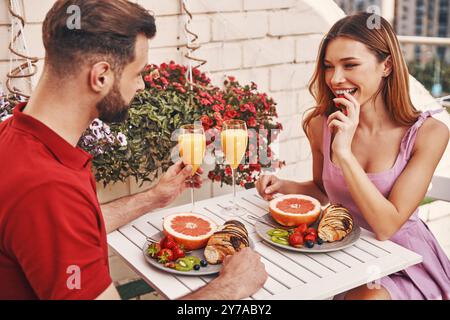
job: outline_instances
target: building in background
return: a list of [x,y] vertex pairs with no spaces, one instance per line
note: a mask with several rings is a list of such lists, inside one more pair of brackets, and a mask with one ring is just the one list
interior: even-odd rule
[[366,11],[368,7],[375,5],[381,8],[382,2],[382,0],[335,0],[335,1],[342,9],[347,15],[352,14],[357,12]]
[[[450,15],[449,9],[450,5],[449,0],[396,0],[396,30],[399,35],[419,36],[430,37],[450,37]],[[421,45],[410,45],[405,47],[405,53],[407,60],[416,60],[424,63],[437,58],[442,61],[450,62],[450,51],[448,47],[433,47]]]
[[[450,0],[395,0],[395,9],[393,25],[398,35],[413,36],[436,37],[450,37]],[[419,61],[424,64],[430,61],[437,59],[450,63],[450,47],[441,46],[443,47],[407,44],[403,44],[402,48],[407,61]],[[334,0],[343,10],[346,14],[350,14],[366,10],[370,5],[383,6],[383,0]]]

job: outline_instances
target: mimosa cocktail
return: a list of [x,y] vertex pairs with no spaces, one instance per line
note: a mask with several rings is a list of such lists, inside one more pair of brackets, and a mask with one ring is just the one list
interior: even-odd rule
[[245,155],[247,149],[248,137],[246,122],[239,120],[228,120],[223,123],[221,137],[222,149],[224,153],[226,164],[230,165],[232,170],[233,192],[233,205],[224,208],[223,213],[230,216],[240,216],[246,213],[236,205],[236,181],[235,172]]
[[[203,127],[200,125],[183,125],[180,130],[180,134],[178,137],[178,143],[180,151],[180,155],[185,165],[191,165],[192,169],[191,176],[193,177],[202,163],[205,154],[206,144],[206,139]],[[195,205],[194,198],[194,179],[191,179],[192,184],[191,193],[191,198],[192,208],[193,210]]]

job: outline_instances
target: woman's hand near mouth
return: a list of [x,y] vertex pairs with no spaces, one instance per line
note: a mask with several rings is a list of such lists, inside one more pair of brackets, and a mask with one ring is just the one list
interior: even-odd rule
[[352,141],[359,123],[360,106],[357,100],[349,93],[344,93],[344,98],[336,98],[332,100],[337,104],[340,104],[346,108],[348,115],[346,115],[341,111],[335,112],[328,117],[327,124],[331,131],[331,132],[335,133],[334,139],[332,145],[332,150],[334,154],[338,159],[352,155],[351,147]]

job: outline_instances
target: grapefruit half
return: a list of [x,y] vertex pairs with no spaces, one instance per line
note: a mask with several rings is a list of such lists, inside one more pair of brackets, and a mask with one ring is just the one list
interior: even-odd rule
[[186,250],[196,250],[205,247],[209,239],[216,230],[217,228],[217,224],[209,218],[200,214],[190,213],[178,213],[164,217],[163,228],[164,233],[173,236],[176,242],[183,245]]
[[321,206],[318,200],[309,196],[296,194],[289,194],[271,200],[269,204],[269,210],[273,219],[283,226],[292,227],[305,223],[309,226],[317,220],[321,211]]

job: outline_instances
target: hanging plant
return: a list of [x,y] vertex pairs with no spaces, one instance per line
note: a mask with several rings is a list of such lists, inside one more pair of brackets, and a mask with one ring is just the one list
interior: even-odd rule
[[[160,167],[164,172],[173,162],[173,157],[177,142],[174,134],[182,125],[198,122],[203,125],[207,138],[207,150],[215,161],[214,168],[207,175],[210,180],[231,185],[232,180],[230,167],[224,165],[221,151],[220,134],[223,122],[230,119],[240,119],[246,122],[249,135],[249,144],[244,158],[236,173],[236,184],[251,189],[263,170],[275,170],[285,164],[271,151],[271,144],[276,138],[282,128],[281,124],[277,122],[276,104],[267,94],[257,92],[257,84],[241,85],[234,77],[228,77],[222,88],[212,85],[210,79],[196,68],[193,69],[193,82],[186,81],[187,67],[170,62],[158,65],[149,65],[144,74],[145,89],[135,96],[128,113],[128,119],[122,123],[107,124],[97,119],[93,121],[79,141],[78,146],[90,153],[93,157],[93,169],[96,180],[105,186],[132,177],[139,183],[154,181],[158,176]],[[15,105],[24,100],[20,97],[4,96],[1,101],[0,114],[0,121],[10,116]]]
[[[159,168],[165,170],[173,163],[172,158],[177,142],[174,134],[182,125],[199,122],[203,125],[207,138],[208,151],[216,160],[214,169],[207,174],[212,181],[228,184],[232,183],[231,170],[222,163],[219,137],[223,121],[231,119],[240,119],[245,121],[249,130],[250,142],[260,135],[261,130],[270,134],[256,139],[257,143],[249,144],[243,164],[237,170],[237,183],[247,188],[253,187],[263,169],[274,170],[284,165],[271,151],[270,145],[282,128],[281,124],[273,120],[277,117],[275,102],[264,93],[258,93],[256,83],[243,86],[233,77],[229,77],[224,83],[223,89],[212,85],[210,79],[196,68],[193,69],[193,82],[186,81],[187,67],[172,62],[148,66],[144,74],[145,90],[137,94],[129,110],[129,119],[123,124],[112,124],[106,128],[97,121],[87,131],[80,141],[80,146],[93,155],[96,179],[105,185],[117,181],[123,181],[130,176],[135,178],[137,182],[152,181],[158,176]],[[260,154],[265,155],[262,160]]]

